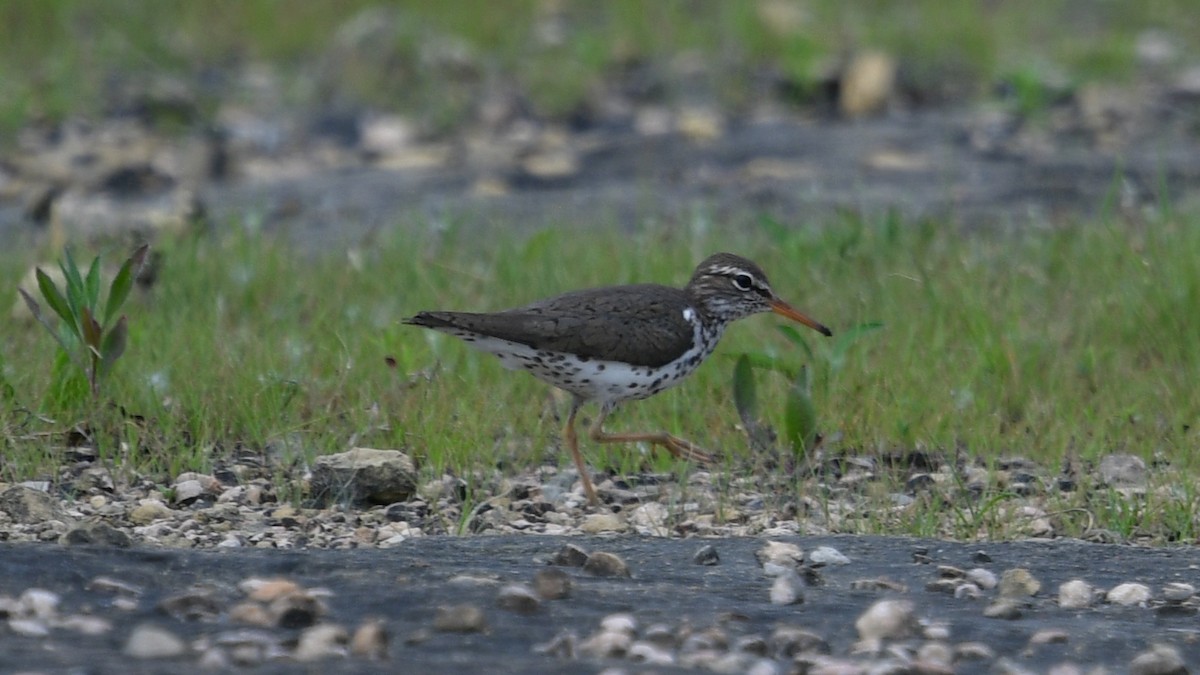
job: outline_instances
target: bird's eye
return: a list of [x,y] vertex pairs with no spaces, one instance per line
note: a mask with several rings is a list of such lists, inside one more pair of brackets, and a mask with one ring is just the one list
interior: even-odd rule
[[734,276],[732,280],[734,286],[741,291],[750,291],[753,287],[753,279],[749,274],[743,273],[739,273]]

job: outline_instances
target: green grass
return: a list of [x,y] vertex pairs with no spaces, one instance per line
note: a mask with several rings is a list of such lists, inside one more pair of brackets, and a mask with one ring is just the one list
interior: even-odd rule
[[[494,475],[511,475],[549,461],[567,467],[548,387],[451,338],[397,323],[420,308],[498,309],[570,289],[600,284],[650,281],[682,284],[701,255],[724,248],[750,255],[768,271],[779,294],[838,331],[876,320],[885,326],[856,342],[835,374],[826,358],[833,343],[813,333],[805,338],[815,351],[813,397],[827,452],[879,456],[897,450],[960,451],[973,460],[1019,455],[1052,469],[1067,460],[1084,469],[1077,493],[1053,493],[1046,504],[1069,533],[1098,525],[1129,534],[1150,526],[1166,539],[1194,536],[1196,452],[1200,444],[1200,266],[1200,218],[1174,216],[1153,223],[1106,220],[1017,232],[960,234],[942,223],[844,220],[816,225],[787,224],[734,235],[648,227],[629,237],[599,227],[584,238],[559,229],[482,245],[467,226],[434,235],[420,223],[401,223],[394,234],[347,257],[306,258],[281,243],[257,235],[183,239],[159,245],[166,259],[158,284],[128,301],[129,347],[105,389],[116,408],[57,407],[52,393],[54,345],[37,325],[0,322],[0,385],[12,386],[13,399],[0,409],[0,481],[54,477],[60,464],[61,432],[82,419],[98,420],[102,456],[122,473],[167,476],[186,469],[204,470],[240,448],[281,457],[281,485],[298,476],[286,468],[354,444],[407,450],[430,478],[450,470],[486,492]],[[626,405],[610,422],[613,429],[664,428],[728,456],[727,469],[764,465],[742,435],[730,391],[736,355],[763,351],[801,362],[801,351],[774,328],[781,320],[763,315],[732,328],[715,356],[683,385],[650,400]],[[970,536],[1012,534],[1019,519],[1003,486],[992,486],[986,498],[963,507],[963,497],[925,499],[909,510],[876,511],[842,529]],[[1118,450],[1165,462],[1146,497],[1094,490],[1088,465]],[[757,398],[769,424],[781,425],[786,381],[763,376]],[[630,452],[584,444],[591,463],[636,470]],[[29,260],[11,249],[0,256],[0,287],[12,289]],[[898,487],[885,481],[862,496],[865,508]],[[618,257],[594,255],[609,248],[624,252]],[[126,251],[108,251],[105,260],[124,258]]]
[[[1128,78],[1136,72],[1133,44],[1145,29],[1165,30],[1185,59],[1195,57],[1200,38],[1200,17],[1189,0],[1133,2],[917,0],[913,2],[818,0],[807,2],[690,2],[682,0],[545,3],[536,0],[372,3],[365,0],[289,2],[285,0],[105,0],[11,0],[0,4],[0,24],[10,28],[0,46],[0,129],[13,130],[33,120],[55,120],[73,114],[94,115],[129,108],[129,90],[169,91],[168,81],[187,82],[201,119],[175,119],[177,108],[149,105],[152,122],[203,125],[216,108],[211,82],[236,76],[235,66],[258,62],[280,76],[281,95],[297,104],[367,105],[416,115],[430,133],[446,130],[473,112],[478,92],[491,84],[509,87],[529,101],[537,114],[559,118],[579,110],[608,78],[630,68],[643,68],[643,95],[667,103],[710,101],[737,108],[772,95],[762,73],[781,72],[802,99],[813,93],[826,65],[860,49],[882,49],[898,57],[907,82],[922,91],[990,95],[999,81],[1017,80],[1017,88],[1035,87],[1042,71],[1058,72],[1068,84]],[[374,12],[358,24],[360,40],[347,40],[351,18],[364,11]]]

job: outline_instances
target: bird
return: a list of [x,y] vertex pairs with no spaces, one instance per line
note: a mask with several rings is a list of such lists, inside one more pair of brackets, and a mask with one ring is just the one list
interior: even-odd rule
[[621,402],[648,398],[680,383],[713,353],[726,328],[733,322],[758,313],[773,312],[831,337],[832,331],[778,297],[762,268],[746,258],[730,253],[715,253],[698,264],[685,288],[654,284],[619,285],[573,291],[511,309],[490,313],[447,311],[421,311],[402,322],[455,336],[478,350],[496,355],[507,369],[526,370],[539,379],[570,394],[573,400],[561,434],[571,453],[590,505],[600,504],[579,447],[575,423],[580,408],[588,402],[599,401],[601,410],[589,428],[590,439],[599,443],[647,443],[662,447],[676,458],[703,464],[713,463],[714,457],[693,443],[662,431],[612,434],[603,428],[606,419]]

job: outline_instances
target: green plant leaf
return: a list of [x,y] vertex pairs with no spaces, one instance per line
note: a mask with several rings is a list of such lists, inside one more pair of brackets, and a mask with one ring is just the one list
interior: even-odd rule
[[[67,301],[51,278],[39,268],[36,273],[39,291],[51,309],[72,329],[76,327],[74,314]],[[27,299],[27,305],[31,300],[22,289],[22,293]],[[31,304],[30,309],[35,309]],[[36,311],[35,316],[40,315]],[[57,332],[56,328],[51,332]]]
[[844,364],[846,355],[853,344],[863,336],[882,328],[884,324],[880,322],[867,322],[854,327],[840,334],[836,339],[829,353],[828,359],[832,372],[837,372]]
[[812,349],[802,335],[793,325],[777,325],[777,329],[792,343],[802,348],[805,353],[807,360],[811,361],[815,358]]
[[744,358],[748,361],[749,365],[755,368],[782,373],[790,379],[794,377],[796,371],[785,361],[776,356],[762,352],[745,352],[739,356],[739,359]]
[[84,345],[96,355],[100,354],[102,331],[101,327],[92,314],[89,308],[85,307],[82,310],[83,341]]
[[85,300],[88,308],[94,309],[98,307],[100,287],[100,259],[98,255],[93,260],[89,268],[86,278],[85,288],[86,294]]
[[6,367],[4,353],[0,351],[0,401],[10,402],[15,400],[15,389],[5,375],[5,369]]
[[135,278],[144,264],[149,248],[149,244],[143,244],[124,262],[110,286],[106,303],[103,326],[108,326],[125,302],[131,289]]
[[806,367],[802,367],[799,375],[789,389],[785,405],[784,430],[787,440],[798,457],[806,455],[816,438],[816,410],[811,398],[811,384],[809,372]]
[[43,325],[61,348],[61,352],[77,365],[83,367],[76,359],[75,354],[55,325],[41,312],[41,308],[31,295],[19,287],[18,291],[36,320]]
[[85,285],[69,248],[64,249],[65,261],[60,264],[66,283],[65,294],[74,319],[79,316],[79,310],[85,305]]
[[757,396],[756,387],[753,375],[753,368],[748,354],[742,354],[738,359],[734,367],[733,384],[733,396],[736,409],[744,425],[748,429],[755,425],[757,420]]
[[125,351],[127,340],[127,319],[123,314],[111,329],[106,333],[101,350],[101,357],[98,375],[99,380],[105,379],[111,371],[114,364]]

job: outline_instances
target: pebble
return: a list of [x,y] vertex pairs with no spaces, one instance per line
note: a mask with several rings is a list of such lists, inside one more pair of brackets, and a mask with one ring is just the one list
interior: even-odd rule
[[1187,664],[1182,655],[1175,646],[1163,644],[1155,644],[1148,649],[1136,655],[1129,664],[1129,671],[1131,675],[1185,675],[1190,672]]
[[1163,585],[1162,593],[1165,600],[1178,603],[1183,602],[1191,598],[1195,593],[1195,588],[1190,584],[1182,582],[1169,582]]
[[1090,606],[1094,600],[1095,595],[1093,586],[1082,580],[1074,579],[1060,584],[1058,592],[1058,603],[1061,608],[1068,609],[1081,609]]
[[565,544],[555,555],[551,560],[551,564],[560,566],[571,567],[582,567],[587,561],[589,557],[589,553],[581,547],[575,544]]
[[1069,633],[1061,629],[1044,629],[1036,632],[1030,637],[1029,644],[1032,645],[1057,644],[1065,643],[1069,641]]
[[546,600],[556,600],[568,597],[571,591],[571,581],[569,576],[559,568],[551,567],[539,570],[535,573],[533,587],[538,596]]
[[629,517],[629,522],[637,533],[644,536],[669,536],[672,530],[668,522],[670,515],[666,505],[656,501],[652,501],[640,505],[633,510]]
[[705,544],[699,548],[693,556],[692,560],[694,564],[708,566],[714,566],[720,564],[720,558],[717,548],[711,544]]
[[374,660],[384,660],[388,658],[389,637],[384,620],[379,618],[368,618],[363,621],[355,631],[350,641],[350,653],[354,656]]
[[333,624],[319,624],[307,628],[301,633],[295,650],[292,657],[298,661],[305,662],[314,661],[332,657],[345,657],[348,652],[347,647],[349,640],[349,636],[346,630],[340,626]]
[[804,582],[794,570],[790,570],[785,573],[776,576],[770,588],[770,602],[775,605],[791,605],[803,602],[804,594]]
[[769,541],[755,553],[756,559],[765,568],[770,564],[783,568],[790,568],[794,569],[800,566],[804,560],[804,551],[794,544],[774,541]]
[[538,593],[532,588],[524,584],[514,584],[506,585],[500,588],[497,598],[497,604],[500,608],[520,613],[532,613],[537,611],[541,604]]
[[433,625],[436,630],[446,632],[459,632],[464,633],[479,632],[485,629],[487,625],[485,615],[481,608],[472,604],[461,604],[457,605],[438,607],[435,614]]
[[627,658],[632,662],[644,665],[659,665],[666,666],[676,664],[676,659],[671,652],[652,643],[639,641],[631,644],[627,651]]
[[1026,568],[1015,568],[1004,571],[998,585],[998,592],[1001,597],[1008,598],[1023,598],[1036,595],[1041,588],[1041,584]]
[[156,625],[143,623],[134,628],[127,639],[123,648],[123,653],[133,658],[144,659],[153,659],[179,657],[187,651],[187,644],[172,632]]
[[600,551],[590,554],[583,566],[583,571],[597,577],[631,577],[631,572],[624,560],[618,555],[607,552]]
[[1113,453],[1102,458],[1097,469],[1101,479],[1105,484],[1114,487],[1139,487],[1145,485],[1148,471],[1146,464],[1141,457],[1123,453]]
[[626,524],[620,516],[610,513],[596,513],[586,515],[579,526],[581,531],[588,534],[597,534],[622,531],[626,529]]
[[1121,584],[1109,590],[1105,596],[1105,600],[1110,603],[1123,606],[1144,606],[1152,597],[1151,589],[1143,584],[1130,582]]
[[16,605],[16,612],[19,616],[44,620],[51,619],[57,615],[61,598],[58,594],[48,590],[37,588],[28,588],[18,598]]
[[868,642],[889,639],[902,639],[914,636],[918,633],[919,626],[915,613],[915,609],[912,601],[887,599],[876,602],[856,620],[855,625],[861,641]]
[[582,641],[578,647],[579,652],[585,655],[600,658],[621,658],[626,655],[633,643],[633,639],[630,634],[622,631],[612,631],[600,630]]
[[166,519],[172,517],[173,511],[159,501],[147,501],[140,504],[131,510],[128,517],[130,521],[136,525],[146,525],[158,520]]
[[357,447],[345,452],[319,456],[313,464],[310,486],[313,496],[329,503],[348,502],[361,505],[388,505],[406,500],[417,491],[417,473],[411,457],[397,450]]
[[13,617],[8,619],[6,624],[9,630],[20,636],[38,638],[45,637],[50,634],[50,629],[46,622],[42,619],[36,618],[27,618]]
[[965,578],[972,583],[984,590],[990,590],[994,588],[998,585],[997,575],[989,570],[982,568],[973,568],[966,573]]
[[768,643],[771,653],[777,657],[784,658],[791,658],[801,654],[809,654],[813,653],[824,654],[830,653],[830,647],[827,641],[817,633],[809,629],[796,626],[785,626],[776,627],[768,639]]
[[1023,604],[1019,599],[1002,597],[997,599],[986,607],[983,613],[985,617],[1012,620],[1020,618],[1023,614]]
[[819,546],[808,553],[808,560],[815,565],[846,565],[851,563],[851,560],[837,549],[829,546]]

